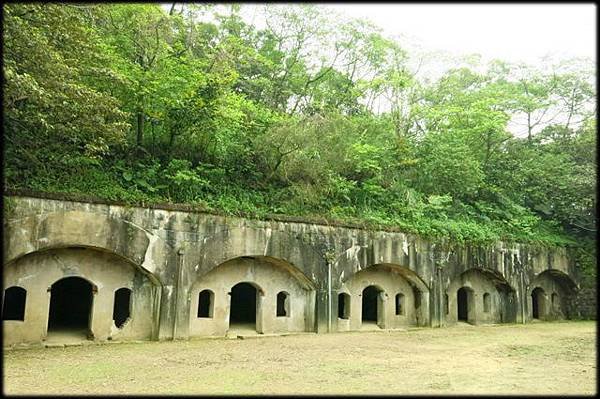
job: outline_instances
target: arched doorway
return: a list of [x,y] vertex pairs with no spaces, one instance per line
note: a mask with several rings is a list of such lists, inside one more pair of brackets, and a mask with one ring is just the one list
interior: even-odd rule
[[232,287],[231,292],[230,319],[229,321],[230,327],[256,329],[257,307],[257,289],[252,284],[245,282],[241,282]]
[[93,297],[93,287],[91,283],[84,279],[79,277],[68,277],[55,282],[51,287],[51,293],[48,324],[48,333],[67,332],[72,335],[75,334],[87,338],[91,336],[90,322]]
[[545,293],[543,289],[537,286],[532,292],[531,297],[532,295],[532,319],[542,319],[545,314]]
[[368,324],[373,325],[377,325],[381,324],[381,319],[380,315],[383,311],[380,297],[381,289],[372,285],[365,288],[362,292],[362,321],[363,325]]
[[534,320],[543,320],[547,321],[552,320],[569,319],[575,316],[570,312],[574,309],[570,306],[566,306],[570,301],[574,299],[579,288],[570,276],[559,270],[553,269],[548,269],[535,276],[531,283],[531,310],[530,317]]
[[515,291],[500,271],[486,268],[468,268],[453,279],[448,286],[447,291],[454,298],[450,298],[449,311],[447,319],[450,323],[455,322],[467,322],[474,325],[496,323],[515,322],[518,310],[515,299]]
[[457,292],[457,317],[459,321],[468,322],[469,314],[469,290],[465,287],[461,287]]

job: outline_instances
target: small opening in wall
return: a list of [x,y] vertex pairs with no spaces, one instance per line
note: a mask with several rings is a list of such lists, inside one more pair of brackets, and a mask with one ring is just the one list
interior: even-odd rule
[[350,310],[350,295],[346,293],[340,293],[338,296],[338,317],[342,319],[347,319],[349,318]]
[[489,293],[484,293],[483,298],[483,310],[485,313],[489,313],[491,308],[491,298]]
[[24,320],[26,297],[26,291],[24,288],[16,286],[7,288],[4,292],[4,297],[2,309],[2,320],[15,320],[22,321]]
[[122,328],[124,324],[130,316],[131,298],[131,290],[127,288],[120,288],[115,292],[114,299],[113,315],[113,319],[117,328]]
[[395,303],[395,314],[398,315],[404,315],[404,294],[400,293],[399,292],[396,296]]
[[283,291],[277,294],[277,305],[276,316],[279,317],[289,317],[290,314],[289,309],[289,295],[287,292]]
[[210,290],[204,290],[199,293],[198,303],[197,318],[213,318],[213,311],[214,293]]

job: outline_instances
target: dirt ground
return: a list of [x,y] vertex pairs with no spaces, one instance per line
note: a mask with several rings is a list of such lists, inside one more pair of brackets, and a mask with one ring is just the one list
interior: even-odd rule
[[476,326],[464,325],[439,329],[426,328],[389,332],[385,331],[303,335],[246,339],[211,339],[170,342],[151,342],[4,351],[4,394],[308,394],[553,394],[594,394],[596,390],[596,323],[589,322],[560,322],[519,325]]

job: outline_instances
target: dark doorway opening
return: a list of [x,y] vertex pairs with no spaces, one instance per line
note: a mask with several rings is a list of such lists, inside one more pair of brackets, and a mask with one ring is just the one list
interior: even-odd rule
[[539,286],[533,290],[531,295],[532,297],[532,319],[539,319],[543,312],[543,305],[544,305],[543,301],[544,291]]
[[238,283],[231,290],[230,324],[256,324],[256,319],[257,295],[257,291],[255,287],[248,283]]
[[468,321],[468,292],[467,288],[463,287],[458,290],[457,295],[458,321]]
[[378,297],[380,290],[374,286],[368,286],[363,290],[362,295],[362,320],[363,322],[367,321],[376,322],[378,321]]
[[346,293],[340,293],[338,296],[338,317],[342,319],[347,319],[349,318],[350,310],[350,295]]
[[113,311],[113,319],[117,328],[122,328],[124,324],[130,316],[131,300],[131,290],[127,288],[119,288],[115,293]]
[[51,288],[51,294],[48,327],[48,331],[67,330],[76,331],[80,331],[87,334],[90,332],[89,325],[93,295],[92,284],[80,277],[69,277],[60,280],[54,283]]

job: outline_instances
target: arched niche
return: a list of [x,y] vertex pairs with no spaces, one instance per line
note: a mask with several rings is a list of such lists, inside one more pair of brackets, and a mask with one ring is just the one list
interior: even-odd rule
[[571,277],[562,271],[555,269],[548,269],[536,275],[529,285],[528,290],[528,314],[530,319],[551,320],[569,319],[571,316],[569,312],[569,302],[577,293],[578,287]]
[[201,258],[197,272],[196,278],[200,278],[214,269],[233,259],[244,258],[267,259],[272,263],[286,269],[300,280],[308,280],[311,286],[319,286],[327,275],[327,267],[322,253],[316,249],[314,245],[305,241],[301,232],[276,228],[270,229],[266,223],[260,227],[238,226],[228,225],[226,229],[219,226],[202,241],[201,249],[197,253]]
[[461,315],[467,314],[466,322],[473,324],[500,323],[515,322],[517,313],[516,292],[504,277],[497,271],[484,268],[470,268],[451,280],[446,290],[448,313],[444,312],[447,323],[455,323],[461,319]]
[[[222,336],[234,330],[236,326],[230,326],[230,319],[232,308],[232,288],[241,283],[251,284],[256,290],[256,318],[255,329],[257,333],[314,331],[316,288],[314,283],[300,270],[286,260],[260,255],[244,255],[226,261],[199,277],[192,285],[190,296],[190,336]],[[198,305],[197,299],[200,292],[207,289],[214,292],[213,318],[197,318],[194,311]],[[288,317],[277,317],[277,297],[282,292],[287,293],[286,304]]]
[[[350,301],[349,312],[343,317],[337,317],[337,327],[338,331],[358,330],[363,328],[363,291],[370,286],[377,287],[380,293],[377,308],[378,315],[377,324],[380,328],[390,329],[416,325],[429,325],[429,288],[416,273],[407,267],[388,263],[378,263],[365,268],[343,280],[337,292],[336,300],[341,292],[349,295]],[[395,298],[399,294],[403,295],[404,312],[397,314],[396,309]],[[334,310],[340,306],[333,306]]]
[[[105,340],[156,339],[158,315],[161,291],[161,284],[159,278],[143,267],[107,249],[78,245],[72,245],[61,248],[51,248],[26,254],[11,261],[4,268],[4,284],[19,284],[25,287],[29,294],[26,321],[20,325],[5,322],[5,344],[10,345],[18,343],[37,342],[53,339],[52,329],[48,329],[52,314],[55,310],[51,309],[53,293],[56,299],[56,283],[66,278],[79,278],[90,282],[93,296],[91,303],[88,339]],[[115,291],[121,288],[131,289],[131,319],[120,328],[115,325],[113,318]]]

